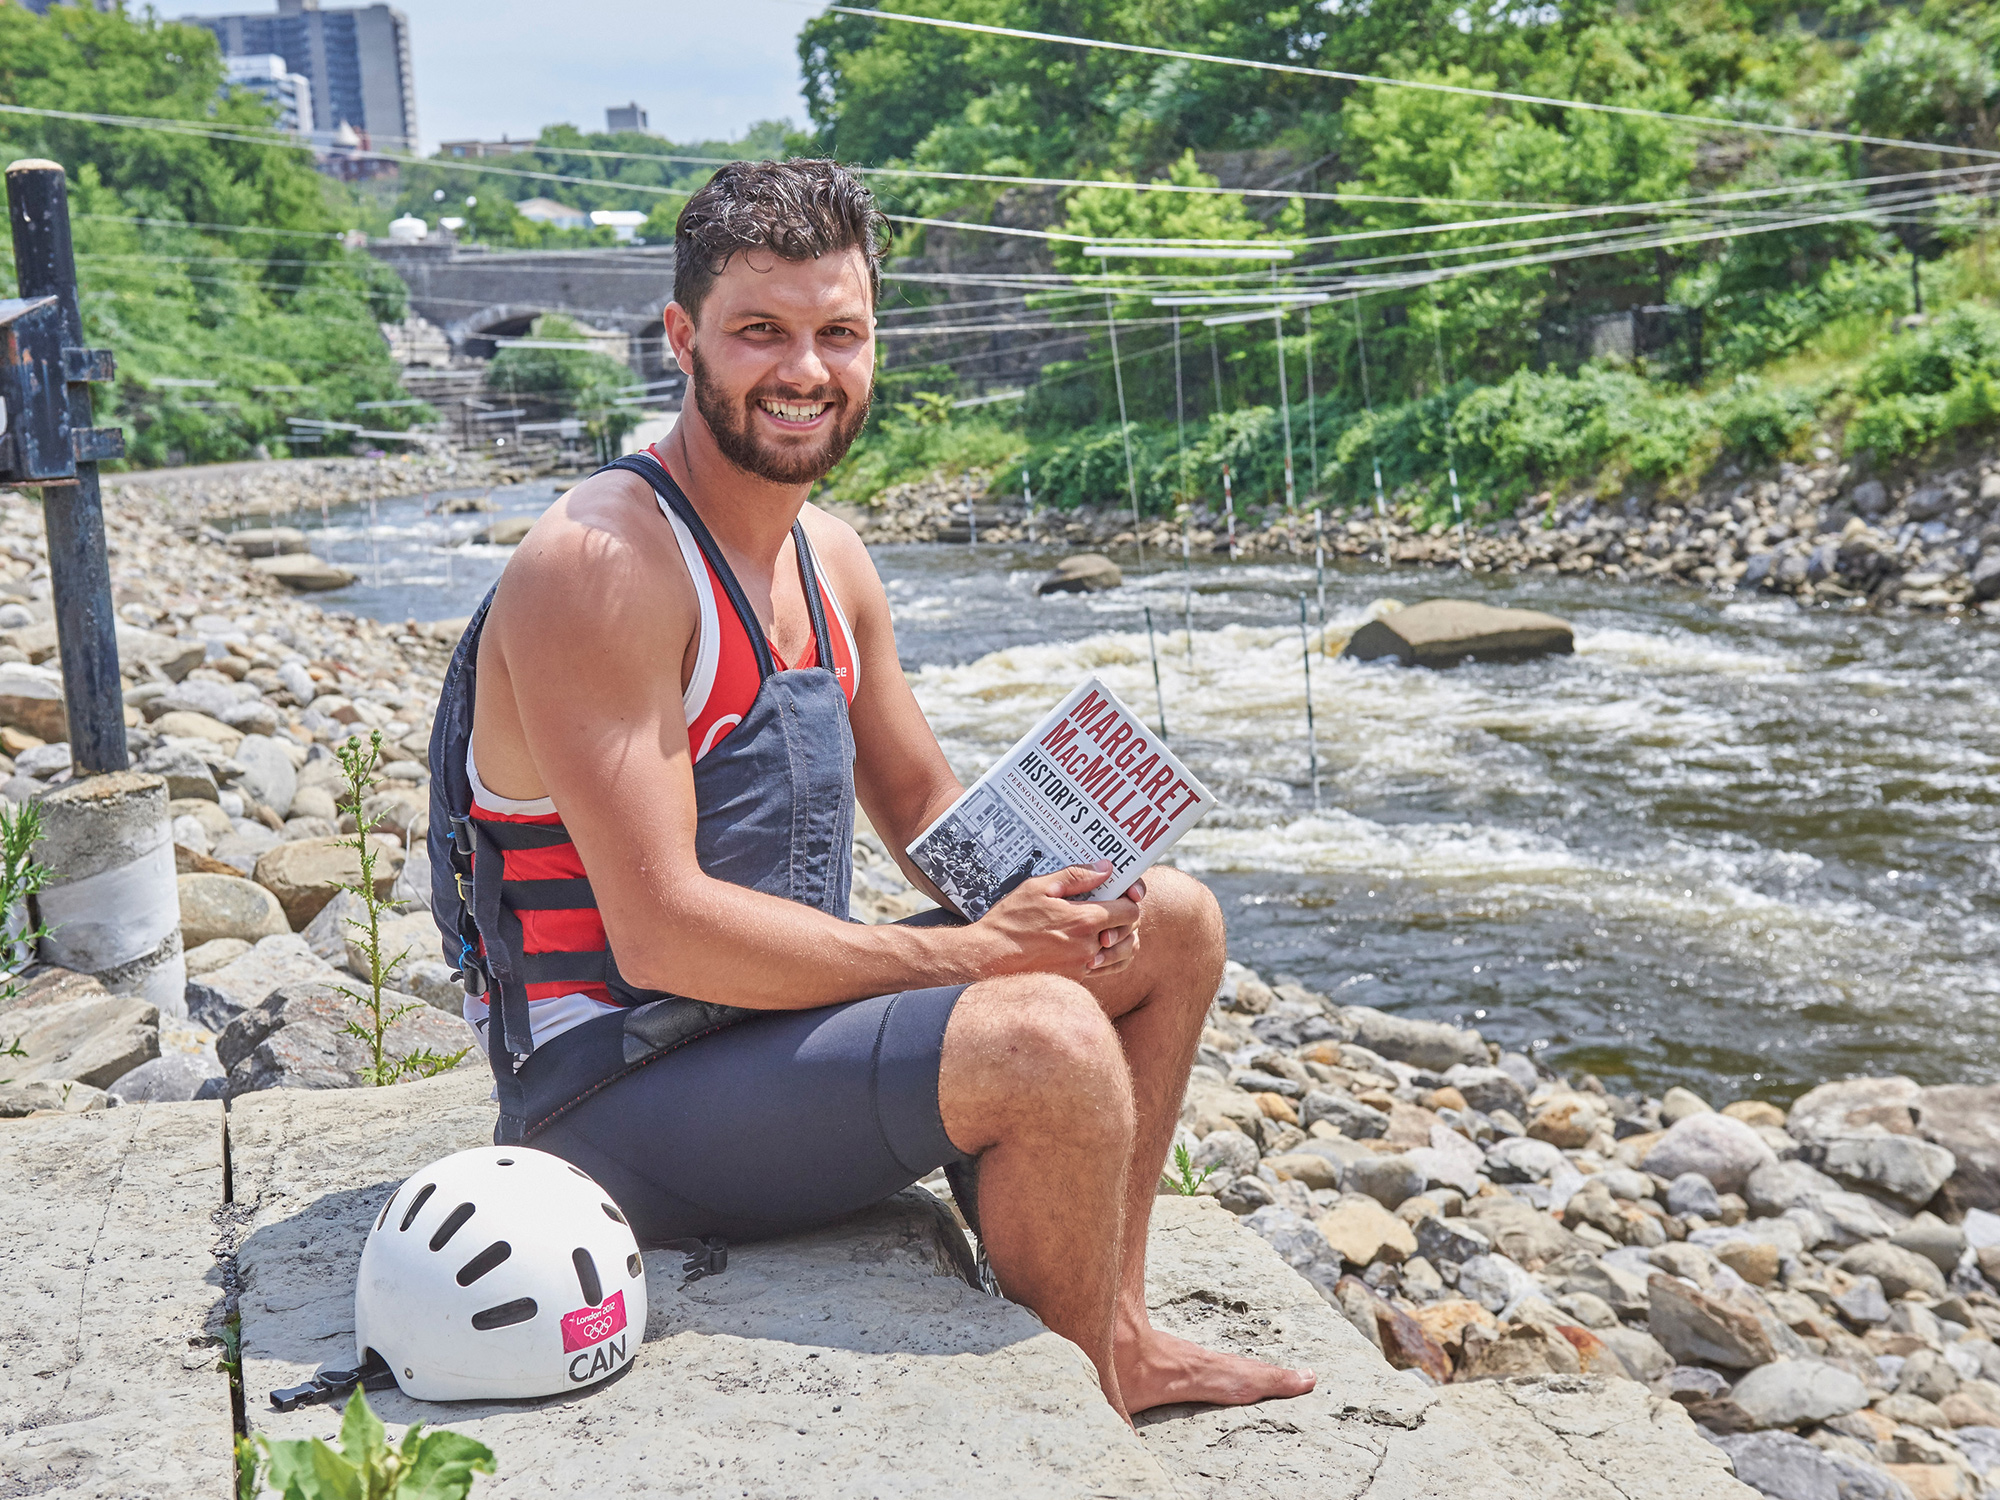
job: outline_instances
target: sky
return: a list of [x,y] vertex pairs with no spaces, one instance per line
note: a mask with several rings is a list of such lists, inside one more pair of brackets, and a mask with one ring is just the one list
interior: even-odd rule
[[733,138],[757,120],[779,118],[805,125],[794,40],[800,25],[818,7],[778,0],[484,0],[394,0],[410,23],[421,149],[427,154],[446,139],[533,138],[544,124],[567,122],[586,130],[603,130],[605,108],[635,101],[648,112],[651,130],[678,141]]

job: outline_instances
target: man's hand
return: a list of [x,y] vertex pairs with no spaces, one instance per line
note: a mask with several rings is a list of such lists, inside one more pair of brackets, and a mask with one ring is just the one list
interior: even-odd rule
[[989,976],[1030,972],[1052,973],[1080,979],[1115,973],[1129,964],[1138,951],[1137,929],[1145,887],[1139,882],[1123,897],[1107,901],[1073,901],[1104,884],[1113,867],[1105,860],[1025,880],[985,914],[975,926],[997,944],[998,955],[984,967]]

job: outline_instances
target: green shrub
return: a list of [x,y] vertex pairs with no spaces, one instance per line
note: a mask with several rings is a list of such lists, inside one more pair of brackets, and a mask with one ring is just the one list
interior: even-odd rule
[[1802,391],[1774,389],[1747,376],[1740,376],[1716,398],[1715,413],[1724,445],[1731,451],[1754,463],[1770,463],[1788,453],[1812,425],[1816,406],[1811,394]]

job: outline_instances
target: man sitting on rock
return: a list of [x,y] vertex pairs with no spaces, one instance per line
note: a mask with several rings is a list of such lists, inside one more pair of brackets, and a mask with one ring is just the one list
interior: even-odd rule
[[[945,1166],[977,1163],[976,1217],[999,1285],[1092,1358],[1107,1398],[1122,1415],[1169,1402],[1239,1403],[1309,1391],[1313,1376],[1195,1347],[1149,1326],[1143,1269],[1150,1210],[1224,952],[1224,923],[1206,888],[1166,868],[1119,900],[1076,900],[1103,883],[1104,864],[1028,880],[970,925],[944,912],[892,926],[846,920],[855,796],[913,881],[938,894],[900,851],[962,792],[903,677],[884,590],[857,535],[806,497],[848,450],[870,409],[883,220],[863,187],[831,162],[726,166],[683,209],[666,335],[692,390],[672,437],[567,492],[533,527],[461,646],[433,754],[438,780],[470,788],[458,840],[470,854],[468,972],[492,979],[467,1016],[493,1033],[503,1135],[568,1158],[608,1189],[643,1240],[768,1236],[854,1212]],[[453,692],[472,742],[448,765]]]

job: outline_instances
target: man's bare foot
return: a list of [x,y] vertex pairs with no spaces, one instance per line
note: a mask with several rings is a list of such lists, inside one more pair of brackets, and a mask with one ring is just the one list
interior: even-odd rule
[[1317,1381],[1312,1370],[1291,1370],[1243,1357],[1209,1350],[1191,1342],[1147,1328],[1134,1337],[1119,1336],[1114,1354],[1120,1392],[1131,1414],[1161,1405],[1184,1403],[1235,1405],[1307,1394]]

